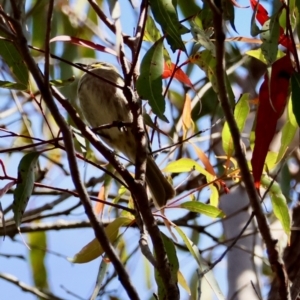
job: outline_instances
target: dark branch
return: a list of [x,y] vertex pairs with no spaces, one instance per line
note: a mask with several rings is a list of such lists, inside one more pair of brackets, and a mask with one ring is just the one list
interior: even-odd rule
[[240,133],[238,129],[228,97],[225,81],[225,63],[224,65],[225,51],[224,44],[225,38],[225,34],[223,29],[224,25],[222,6],[220,1],[213,2],[212,0],[207,0],[210,7],[213,12],[213,19],[216,42],[215,41],[216,49],[216,66],[218,93],[219,100],[228,123],[233,140],[236,156],[242,177],[249,199],[252,209],[257,221],[259,230],[267,247],[268,256],[272,269],[276,275],[279,285],[279,291],[281,299],[288,299],[289,292],[287,275],[283,265],[279,258],[278,252],[275,247],[276,243],[272,238],[269,226],[268,225],[267,220],[263,212],[257,192],[254,185],[251,174],[248,167],[247,161],[242,149],[240,141]]

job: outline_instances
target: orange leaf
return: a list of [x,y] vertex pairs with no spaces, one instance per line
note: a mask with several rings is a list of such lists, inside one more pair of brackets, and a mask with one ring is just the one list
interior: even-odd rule
[[184,137],[185,139],[188,130],[192,127],[193,123],[191,116],[191,109],[192,111],[191,104],[191,99],[189,95],[187,93],[186,95],[183,109],[182,116],[182,121],[183,125]]
[[178,69],[176,69],[176,65],[173,63],[170,65],[165,62],[164,64],[164,68],[162,76],[163,79],[165,79],[172,76],[172,75],[175,69],[174,78],[175,78],[179,81],[187,85],[192,87],[193,86],[189,78],[180,68]]
[[210,162],[208,157],[207,156],[200,148],[195,145],[193,145],[194,147],[194,149],[198,157],[201,161],[205,167],[206,171],[207,171],[212,175],[216,177],[216,174],[213,167]]
[[[100,214],[101,213],[102,215],[104,208],[104,203],[98,202],[96,202],[94,209],[96,215]],[[103,185],[100,189],[98,195],[98,197],[96,198],[103,200],[105,199],[105,185]]]

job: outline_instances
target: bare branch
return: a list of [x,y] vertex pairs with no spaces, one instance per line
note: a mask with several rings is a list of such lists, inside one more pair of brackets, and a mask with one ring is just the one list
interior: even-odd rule
[[28,292],[40,298],[47,300],[63,300],[63,299],[59,297],[54,295],[55,294],[43,292],[36,288],[28,285],[21,281],[17,278],[9,274],[1,273],[0,274],[0,278],[1,278],[17,286],[21,289],[26,292]]

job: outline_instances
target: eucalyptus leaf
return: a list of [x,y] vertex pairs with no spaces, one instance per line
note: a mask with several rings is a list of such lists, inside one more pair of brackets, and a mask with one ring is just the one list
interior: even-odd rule
[[181,50],[186,52],[185,46],[181,38],[181,34],[187,33],[189,31],[179,22],[177,13],[175,8],[171,0],[149,0],[152,12],[157,23],[159,23],[162,28],[162,31],[166,34],[166,38],[173,52],[177,50]]
[[139,96],[143,99],[147,99],[154,113],[163,121],[168,122],[168,121],[164,114],[165,110],[165,100],[162,94],[162,84],[163,62],[163,39],[161,38],[151,47],[145,55],[142,61],[141,66],[140,75],[137,81],[136,85]]
[[293,112],[295,117],[299,127],[300,125],[300,100],[299,102],[300,96],[300,73],[294,73],[291,78],[292,97],[292,102]]
[[12,208],[14,214],[14,218],[17,228],[19,228],[26,207],[33,190],[35,178],[35,171],[38,159],[40,153],[36,152],[32,152],[25,155],[21,160],[18,167],[18,176],[16,189],[14,191],[14,199]]
[[12,73],[17,81],[24,86],[23,90],[27,89],[28,87],[29,79],[29,75],[27,67],[22,58],[19,52],[14,45],[14,44],[9,41],[0,39],[0,54],[6,63],[9,67]]

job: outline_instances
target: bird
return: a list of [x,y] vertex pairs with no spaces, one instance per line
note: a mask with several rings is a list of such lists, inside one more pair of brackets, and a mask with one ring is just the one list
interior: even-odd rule
[[[103,62],[96,62],[85,66],[86,70],[98,76],[94,76],[87,72],[82,75],[78,83],[78,87],[77,92],[81,109],[84,117],[93,129],[105,124],[111,124],[116,122],[125,123],[132,123],[133,117],[129,104],[120,87],[124,87],[124,80],[118,71],[116,67],[109,63]],[[172,199],[175,195],[175,190],[160,170],[150,152],[150,147],[148,147],[146,170],[146,181],[153,199],[154,204],[156,208],[161,208],[165,206],[168,200]],[[137,147],[136,140],[131,127],[121,128],[117,126],[111,126],[113,127],[96,130],[101,138],[109,147],[118,152],[122,153],[135,165]],[[100,79],[105,78],[107,81]]]

